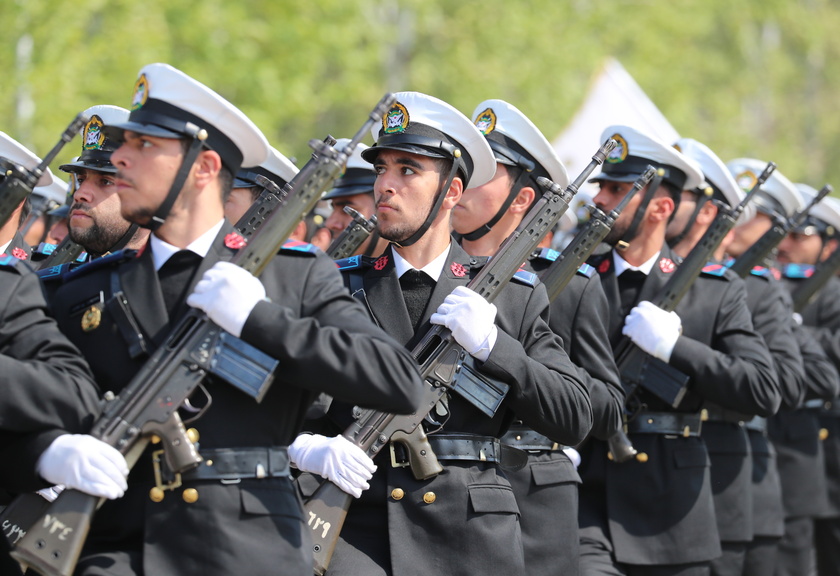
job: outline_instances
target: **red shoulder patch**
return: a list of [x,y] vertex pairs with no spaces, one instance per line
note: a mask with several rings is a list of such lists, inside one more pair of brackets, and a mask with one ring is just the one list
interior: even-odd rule
[[606,258],[599,264],[598,268],[598,272],[601,274],[606,273],[610,268],[610,258]]
[[660,270],[664,273],[669,274],[673,272],[676,268],[675,264],[670,258],[664,257],[659,261]]
[[224,240],[225,246],[231,249],[239,249],[245,246],[247,242],[245,238],[236,232],[232,232],[226,235]]
[[376,261],[373,266],[375,270],[379,271],[383,269],[384,269],[388,262],[388,258],[387,256],[383,256],[376,260]]

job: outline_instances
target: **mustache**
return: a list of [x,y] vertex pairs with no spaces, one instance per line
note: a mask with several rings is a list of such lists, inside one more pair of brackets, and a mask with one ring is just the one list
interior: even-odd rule
[[71,206],[70,210],[71,212],[75,210],[90,211],[91,208],[89,204],[81,202],[74,202]]

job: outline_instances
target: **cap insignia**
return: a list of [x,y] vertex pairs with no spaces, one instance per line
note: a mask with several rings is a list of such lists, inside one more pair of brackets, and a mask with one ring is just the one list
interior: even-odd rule
[[142,74],[135,84],[131,105],[131,111],[141,108],[145,104],[148,97],[149,87],[145,74]]
[[105,137],[102,128],[104,124],[101,118],[97,115],[93,115],[85,126],[84,133],[84,139],[83,150],[100,150],[105,140]]
[[674,149],[682,153],[682,150],[679,144],[678,143],[674,143],[673,146]]
[[742,190],[751,190],[757,182],[757,176],[751,170],[747,170],[740,173],[735,177],[736,183],[740,186]]
[[394,104],[394,105],[383,118],[383,130],[386,134],[403,133],[407,128],[409,124],[409,113],[405,106],[398,102]]
[[495,129],[497,121],[497,117],[492,108],[488,108],[478,115],[475,121],[475,125],[482,134],[487,135],[491,133]]
[[625,160],[629,153],[629,148],[627,142],[621,135],[616,133],[610,137],[617,142],[616,146],[609,154],[606,158],[606,162],[611,163],[619,163]]

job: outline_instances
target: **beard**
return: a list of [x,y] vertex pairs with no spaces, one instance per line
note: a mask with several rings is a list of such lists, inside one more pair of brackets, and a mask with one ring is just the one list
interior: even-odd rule
[[632,216],[626,219],[619,217],[608,234],[604,239],[603,242],[613,247],[621,240],[624,239],[629,242],[632,239],[625,239],[624,237],[630,226],[632,220]]
[[[128,222],[123,221],[117,222],[105,222],[97,221],[94,217],[91,226],[84,228],[69,228],[69,237],[75,242],[85,248],[86,251],[101,254],[105,253],[115,246],[120,239],[126,234],[130,226]],[[82,206],[74,205],[72,209],[84,208]]]

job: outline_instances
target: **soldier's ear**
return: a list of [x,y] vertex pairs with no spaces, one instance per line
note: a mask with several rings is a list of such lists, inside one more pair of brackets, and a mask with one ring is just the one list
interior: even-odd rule
[[213,150],[202,150],[197,157],[194,163],[193,172],[197,186],[204,187],[217,179],[222,167],[221,159],[218,153]]
[[513,213],[522,213],[527,212],[533,203],[536,196],[536,192],[531,186],[520,188],[509,209]]

